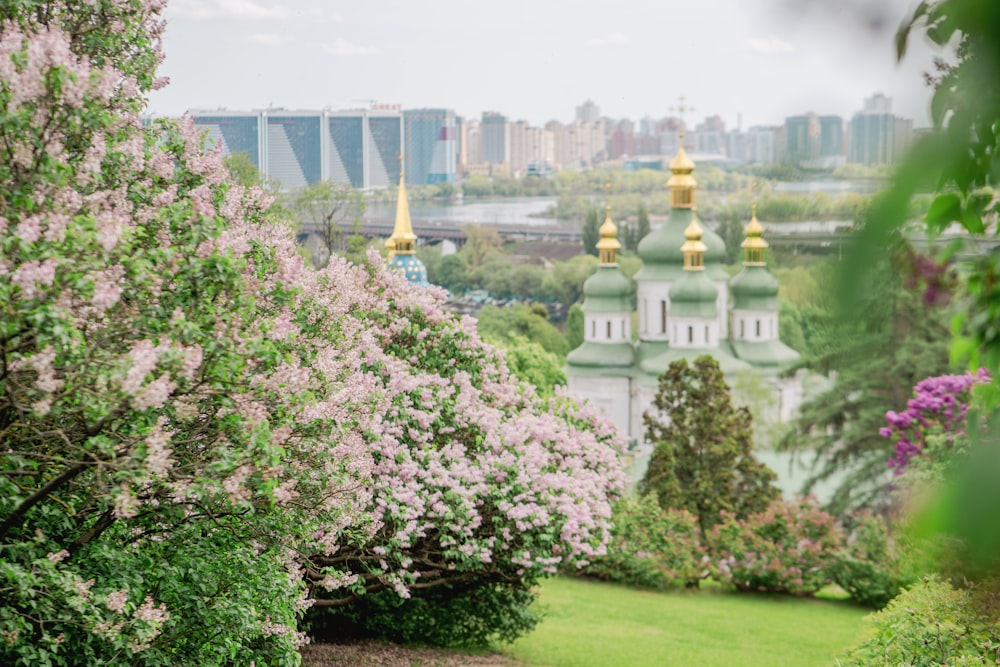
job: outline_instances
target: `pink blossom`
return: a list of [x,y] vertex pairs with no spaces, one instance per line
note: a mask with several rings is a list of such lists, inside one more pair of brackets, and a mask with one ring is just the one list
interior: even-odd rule
[[128,600],[128,589],[121,589],[107,595],[105,604],[109,610],[118,613],[122,613],[124,610]]

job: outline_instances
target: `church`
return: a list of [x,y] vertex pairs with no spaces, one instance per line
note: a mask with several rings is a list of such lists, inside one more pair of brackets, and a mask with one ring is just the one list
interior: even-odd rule
[[[598,407],[633,444],[637,460],[648,454],[652,446],[644,442],[643,413],[651,408],[660,377],[673,361],[709,354],[717,360],[731,387],[745,374],[758,378],[757,387],[766,387],[769,415],[780,421],[791,420],[802,400],[801,378],[780,375],[800,358],[798,353],[780,341],[778,327],[778,282],[767,269],[764,252],[768,246],[754,209],[745,231],[743,270],[730,279],[724,267],[725,244],[717,234],[699,224],[696,215],[694,165],[682,146],[670,166],[671,211],[667,222],[639,241],[638,253],[643,263],[635,278],[637,288],[634,298],[630,280],[618,270],[617,251],[621,248],[608,206],[606,219],[599,231],[599,268],[584,284],[584,342],[568,354],[566,369],[569,393]],[[632,327],[634,319],[639,327],[634,341]]]

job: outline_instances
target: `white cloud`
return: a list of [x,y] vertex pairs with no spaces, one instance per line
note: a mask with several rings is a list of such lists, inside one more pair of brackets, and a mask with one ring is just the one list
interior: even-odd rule
[[619,32],[611,32],[606,35],[592,39],[587,44],[588,46],[595,47],[600,47],[615,46],[627,44],[631,41],[629,37],[623,33]]
[[331,43],[326,43],[321,45],[322,50],[330,55],[341,56],[357,56],[374,55],[380,53],[377,48],[354,44],[346,40],[338,38]]
[[263,46],[282,46],[286,41],[285,37],[281,35],[272,33],[254,33],[246,37],[246,41]]
[[771,36],[766,38],[751,38],[746,41],[746,45],[749,50],[760,55],[778,55],[791,53],[795,50],[792,44],[776,37]]
[[222,19],[249,20],[253,21],[266,20],[283,20],[293,16],[289,10],[279,5],[264,5],[252,0],[175,0],[168,5],[167,14],[168,18],[195,21],[209,21]]

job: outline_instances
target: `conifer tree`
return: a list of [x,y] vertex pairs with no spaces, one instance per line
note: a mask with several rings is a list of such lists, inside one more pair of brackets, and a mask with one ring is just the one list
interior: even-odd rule
[[734,408],[731,402],[729,388],[715,358],[703,354],[690,367],[685,359],[673,362],[659,380],[659,389],[652,403],[658,412],[644,416],[649,441],[655,443],[655,448],[639,490],[643,495],[656,493],[662,508],[686,509],[696,515],[703,535],[719,521],[720,511],[725,510],[742,517],[764,510],[770,501],[779,494],[773,483],[777,475],[754,457],[752,450],[752,417],[745,407]]
[[634,251],[637,250],[639,241],[640,241],[648,235],[650,231],[650,224],[648,211],[644,203],[639,208],[637,216],[637,230],[634,236],[634,247],[629,249]]
[[591,207],[588,210],[582,232],[582,240],[584,252],[594,256],[598,256],[598,252],[596,245],[600,239],[599,232],[600,221],[598,209]]

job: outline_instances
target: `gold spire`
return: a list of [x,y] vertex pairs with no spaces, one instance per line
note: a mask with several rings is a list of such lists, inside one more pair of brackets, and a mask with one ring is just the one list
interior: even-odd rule
[[694,162],[687,156],[683,144],[684,134],[682,130],[679,135],[680,139],[680,144],[678,152],[669,164],[672,175],[667,184],[671,191],[671,204],[673,208],[691,208],[694,202],[693,193],[697,183],[691,174],[695,167]]
[[752,216],[750,221],[745,230],[746,237],[741,246],[745,251],[744,265],[764,265],[764,251],[769,245],[762,237],[764,230],[757,219],[756,212],[756,203],[752,203]]
[[707,249],[706,245],[701,241],[703,232],[697,220],[696,215],[692,213],[691,222],[684,232],[686,242],[680,247],[684,255],[684,271],[704,271],[703,255]]
[[408,205],[405,187],[405,177],[401,167],[395,224],[392,235],[386,242],[387,248],[392,241],[394,254],[403,255],[414,255],[414,245],[417,238],[413,231]]
[[599,229],[600,239],[596,246],[599,251],[600,264],[605,265],[613,265],[617,263],[616,256],[617,250],[621,248],[621,244],[617,239],[617,228],[612,219],[610,213],[611,207],[608,203],[606,206],[606,219]]

